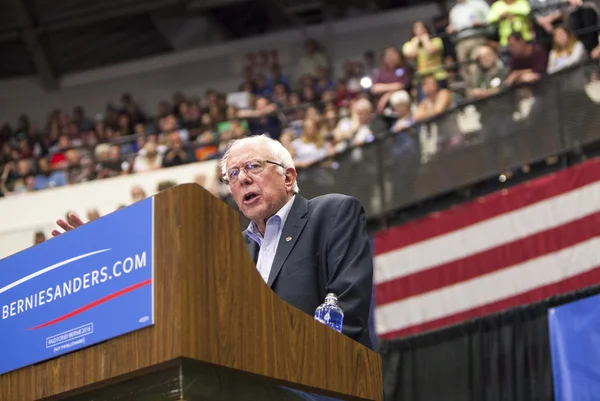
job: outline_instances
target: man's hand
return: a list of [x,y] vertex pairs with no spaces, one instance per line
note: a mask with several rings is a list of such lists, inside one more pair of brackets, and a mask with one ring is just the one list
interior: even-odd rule
[[[62,228],[65,232],[70,231],[85,224],[75,213],[69,213],[67,216],[67,221],[60,219],[56,221],[56,224]],[[55,237],[63,233],[57,230],[54,230],[50,233]]]
[[591,57],[594,59],[600,59],[600,45],[597,45],[591,52]]

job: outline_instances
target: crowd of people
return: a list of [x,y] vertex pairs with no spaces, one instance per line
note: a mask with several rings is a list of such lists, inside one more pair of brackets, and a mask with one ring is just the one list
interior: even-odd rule
[[[380,53],[366,51],[362,60],[345,61],[342,76],[334,77],[326,50],[316,40],[308,39],[297,71],[283,71],[274,53],[267,68],[257,68],[250,61],[244,71],[244,78],[235,97],[210,89],[202,99],[176,92],[170,101],[160,101],[153,117],[139,106],[131,93],[122,95],[120,104],[108,106],[103,115],[91,119],[82,107],[51,111],[45,125],[39,127],[24,114],[13,124],[5,123],[0,129],[0,196],[12,196],[48,188],[169,167],[219,157],[232,139],[249,135],[266,134],[281,141],[290,151],[299,169],[349,148],[365,144],[385,132],[401,133],[416,123],[430,119],[463,101],[487,97],[513,85],[535,81],[589,58],[600,58],[597,30],[598,12],[593,5],[577,0],[499,0],[490,5],[483,0],[458,0],[449,13],[445,24],[435,23],[435,31],[424,21],[414,22],[411,36],[403,43],[383,48]],[[385,116],[386,129],[374,128],[374,116]],[[225,190],[216,183],[208,183],[217,196]],[[292,79],[293,72],[301,79]]]

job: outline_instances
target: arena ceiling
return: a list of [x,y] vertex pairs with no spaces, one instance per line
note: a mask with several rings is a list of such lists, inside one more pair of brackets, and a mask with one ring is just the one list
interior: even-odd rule
[[207,39],[230,40],[309,24],[320,23],[327,19],[343,19],[349,10],[364,12],[383,10],[408,4],[412,0],[99,0],[95,2],[88,0],[1,0],[0,6],[0,79],[21,76],[39,75],[47,90],[57,89],[57,78],[66,74],[178,50],[166,27],[177,28],[187,22],[197,25],[202,21],[207,24]]

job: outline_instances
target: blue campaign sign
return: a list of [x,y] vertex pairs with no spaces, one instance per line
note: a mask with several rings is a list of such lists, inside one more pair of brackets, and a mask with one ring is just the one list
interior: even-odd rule
[[600,389],[600,294],[554,308],[549,310],[548,314],[555,401],[578,401],[599,399]]
[[0,374],[65,354],[154,324],[153,285],[153,199],[149,198],[0,261],[0,346],[4,349],[0,354]]

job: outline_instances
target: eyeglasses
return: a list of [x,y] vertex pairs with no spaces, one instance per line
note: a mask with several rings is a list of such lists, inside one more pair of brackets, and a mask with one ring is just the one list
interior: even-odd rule
[[264,169],[267,164],[272,164],[284,168],[283,164],[268,160],[260,161],[255,161],[246,162],[241,168],[232,168],[223,176],[222,181],[227,185],[233,185],[238,181],[240,172],[242,169],[246,174],[250,174],[256,175],[261,173]]

